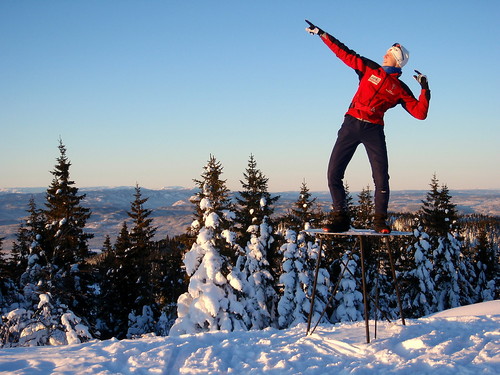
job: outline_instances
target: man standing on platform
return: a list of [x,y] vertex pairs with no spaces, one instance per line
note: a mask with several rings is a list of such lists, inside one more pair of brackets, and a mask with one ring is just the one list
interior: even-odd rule
[[314,35],[319,35],[322,41],[335,53],[337,57],[358,74],[360,81],[359,86],[346,114],[331,155],[328,168],[328,183],[333,202],[333,220],[325,226],[324,231],[343,232],[350,229],[350,219],[347,213],[345,200],[346,196],[343,181],[345,171],[359,144],[364,144],[370,163],[375,187],[375,207],[374,230],[381,233],[390,233],[391,229],[387,223],[387,214],[389,198],[389,182],[387,148],[385,140],[383,116],[387,110],[399,104],[409,113],[417,119],[424,120],[427,116],[430,98],[430,92],[426,76],[417,71],[414,77],[421,85],[421,93],[417,100],[406,84],[399,80],[402,73],[402,67],[408,62],[409,53],[400,43],[395,43],[384,55],[382,65],[359,55],[349,49],[337,39],[306,20],[309,25],[306,31]]

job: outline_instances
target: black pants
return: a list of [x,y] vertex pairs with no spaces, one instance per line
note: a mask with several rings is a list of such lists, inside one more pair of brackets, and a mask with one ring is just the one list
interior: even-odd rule
[[389,198],[389,184],[388,161],[384,130],[384,126],[370,123],[359,120],[351,116],[347,115],[341,128],[338,133],[338,137],[331,155],[328,168],[328,183],[333,202],[333,206],[335,210],[345,210],[345,200],[346,196],[343,181],[345,171],[359,144],[363,144],[366,150],[372,170],[372,175],[375,186],[375,192],[374,197],[376,214],[387,214]]

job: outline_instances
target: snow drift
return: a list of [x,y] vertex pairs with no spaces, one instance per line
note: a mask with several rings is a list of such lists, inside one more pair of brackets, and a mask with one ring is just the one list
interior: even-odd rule
[[338,374],[431,374],[435,375],[452,374],[497,374],[500,363],[500,300],[448,310],[422,319],[408,320],[406,327],[398,323],[378,323],[378,337],[369,344],[365,343],[364,322],[346,323],[334,325],[320,325],[312,336],[305,336],[305,325],[301,324],[286,330],[271,329],[237,332],[216,332],[174,337],[145,337],[135,340],[122,340],[93,341],[82,344],[53,347],[13,348],[0,350],[0,373],[5,374],[169,374]]

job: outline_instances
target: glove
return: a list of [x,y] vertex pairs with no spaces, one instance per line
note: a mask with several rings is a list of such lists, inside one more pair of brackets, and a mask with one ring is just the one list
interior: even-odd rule
[[305,30],[311,34],[312,35],[321,35],[325,32],[307,20],[304,20],[310,25]]
[[413,76],[421,86],[422,89],[427,89],[428,91],[429,87],[427,77],[421,73],[417,70],[414,71],[418,74]]

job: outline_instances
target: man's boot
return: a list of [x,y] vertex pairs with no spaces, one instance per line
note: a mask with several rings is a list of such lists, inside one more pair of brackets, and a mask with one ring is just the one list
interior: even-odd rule
[[350,219],[348,214],[344,211],[335,211],[332,213],[332,217],[331,221],[323,226],[323,230],[326,232],[335,232],[333,233],[349,231],[350,227]]
[[385,214],[375,214],[374,221],[374,230],[379,233],[388,234],[392,231],[390,227],[387,223],[386,221],[387,219],[387,215]]

